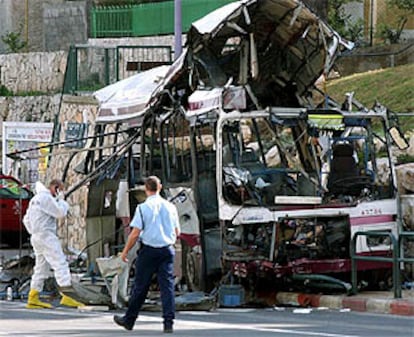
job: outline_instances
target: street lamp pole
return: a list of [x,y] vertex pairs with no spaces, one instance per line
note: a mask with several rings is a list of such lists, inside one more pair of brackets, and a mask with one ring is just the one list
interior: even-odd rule
[[182,49],[182,11],[181,0],[174,0],[174,37],[175,41],[174,52],[174,58],[176,59],[181,55]]

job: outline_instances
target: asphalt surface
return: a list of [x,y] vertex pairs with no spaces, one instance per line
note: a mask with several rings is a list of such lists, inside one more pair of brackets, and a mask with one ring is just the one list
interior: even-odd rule
[[414,289],[402,291],[401,298],[395,298],[394,291],[364,291],[352,296],[342,295],[332,295],[310,294],[291,292],[281,292],[276,295],[276,303],[283,306],[290,306],[337,309],[348,309],[360,312],[366,312],[396,315],[412,316],[414,322]]
[[[314,309],[273,307],[266,309],[242,309],[220,308],[210,312],[200,311],[188,311],[178,312],[175,324],[174,336],[222,337],[248,337],[252,336],[267,337],[295,336],[338,337],[414,337],[414,321],[411,317],[353,312],[345,309]],[[133,331],[126,331],[113,323],[113,315],[121,312],[81,312],[76,309],[72,309],[60,307],[40,310],[26,309],[23,302],[17,301],[10,302],[0,301],[0,336],[33,337],[63,336],[72,337],[87,337],[132,336],[166,336],[162,331],[162,321],[160,313],[142,312]]]
[[[281,292],[277,294],[274,302],[279,306],[290,306],[306,308],[321,309],[331,309],[335,310],[342,309],[349,309],[353,311],[404,316],[410,316],[414,318],[414,287],[412,290],[402,290],[402,298],[396,299],[392,291],[365,292],[365,291],[353,296],[339,295],[306,294],[294,292]],[[20,254],[24,255],[30,253],[27,249],[22,251],[9,249],[0,249],[0,260],[6,260],[12,257],[16,257]]]

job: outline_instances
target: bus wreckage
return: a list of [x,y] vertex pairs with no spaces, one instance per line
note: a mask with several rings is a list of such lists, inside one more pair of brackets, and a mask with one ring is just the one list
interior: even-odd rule
[[[82,179],[68,193],[89,182],[90,195],[99,183],[127,180],[130,197],[131,216],[138,201],[139,184],[143,177],[155,174],[162,178],[164,196],[177,206],[181,223],[182,279],[190,290],[211,290],[225,279],[241,284],[252,299],[264,292],[291,287],[297,285],[347,291],[351,268],[350,243],[354,233],[360,231],[386,231],[398,236],[399,218],[395,173],[392,157],[392,140],[399,138],[398,146],[406,146],[391,111],[377,103],[371,110],[362,106],[349,95],[341,105],[326,96],[321,104],[314,103],[315,83],[322,75],[327,75],[340,52],[352,49],[352,43],[345,41],[299,0],[246,0],[229,4],[211,13],[193,24],[188,34],[185,52],[170,66],[157,67],[95,92],[99,105],[96,121],[96,137],[112,151],[97,149],[93,143],[81,169]],[[391,263],[359,262],[358,270],[371,287],[387,286]],[[357,254],[391,254],[391,245],[387,238],[371,238],[362,236],[357,239]],[[376,149],[380,143],[384,150],[379,153]]]

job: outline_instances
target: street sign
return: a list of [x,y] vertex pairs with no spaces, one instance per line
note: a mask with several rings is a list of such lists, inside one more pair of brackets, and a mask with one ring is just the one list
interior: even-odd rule
[[[3,122],[2,139],[2,169],[3,173],[13,175],[23,182],[31,184],[44,177],[47,168],[49,149],[48,147],[38,148],[46,145],[51,142],[53,130],[53,123],[21,122]],[[34,149],[12,158],[6,156],[15,152]]]

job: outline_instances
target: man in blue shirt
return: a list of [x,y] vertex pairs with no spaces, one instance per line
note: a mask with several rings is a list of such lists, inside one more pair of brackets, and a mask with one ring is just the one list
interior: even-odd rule
[[173,333],[173,322],[175,315],[174,280],[173,266],[175,253],[173,245],[179,235],[180,231],[177,211],[174,205],[160,196],[159,193],[162,187],[159,177],[151,176],[145,180],[145,191],[147,198],[145,202],[137,206],[134,217],[130,225],[132,229],[121,255],[122,261],[127,262],[127,255],[139,237],[141,242],[141,248],[138,253],[136,261],[135,278],[133,288],[129,299],[128,308],[124,316],[114,315],[114,322],[128,330],[132,330],[141,308],[144,302],[151,283],[152,275],[157,272],[158,283],[160,288],[163,311],[164,327],[164,332],[169,333]]

